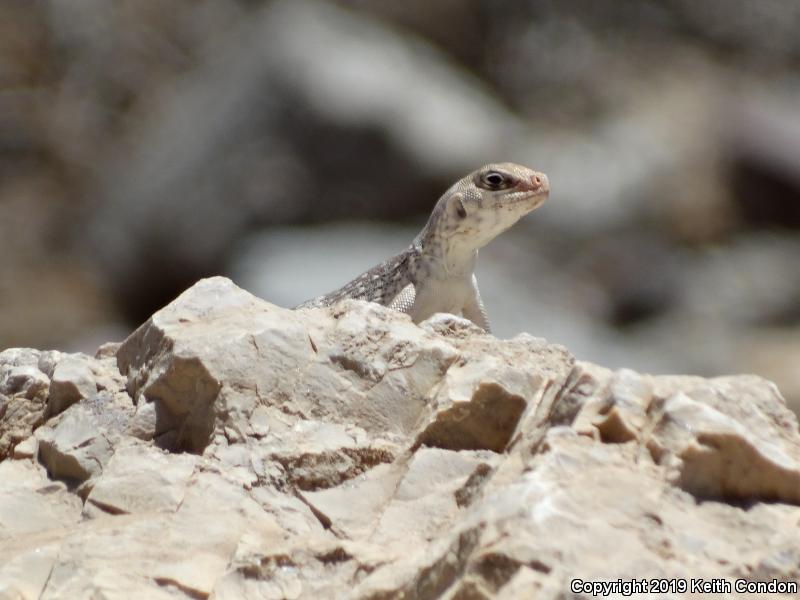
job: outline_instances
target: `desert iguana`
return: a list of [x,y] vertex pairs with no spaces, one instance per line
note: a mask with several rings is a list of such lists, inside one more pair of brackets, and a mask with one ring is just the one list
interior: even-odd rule
[[425,227],[406,250],[372,268],[337,290],[300,304],[297,309],[328,306],[347,298],[368,300],[407,313],[417,323],[439,312],[460,314],[489,332],[490,326],[474,272],[479,249],[544,202],[549,194],[549,183],[546,175],[513,163],[489,164],[463,178],[446,191],[437,202]]

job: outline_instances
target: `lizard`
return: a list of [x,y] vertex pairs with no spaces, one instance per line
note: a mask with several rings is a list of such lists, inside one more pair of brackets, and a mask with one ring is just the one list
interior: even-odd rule
[[337,290],[302,303],[294,309],[327,307],[347,298],[371,301],[409,314],[414,322],[418,323],[439,312],[459,314],[490,333],[491,327],[474,272],[479,250],[527,214],[540,206],[549,196],[549,181],[545,174],[514,163],[488,164],[457,181],[438,199],[424,228],[404,251],[368,270]]

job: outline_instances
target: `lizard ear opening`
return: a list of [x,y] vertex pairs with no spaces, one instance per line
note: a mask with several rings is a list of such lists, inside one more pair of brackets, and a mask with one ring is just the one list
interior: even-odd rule
[[451,212],[457,215],[459,219],[463,219],[467,217],[467,212],[465,206],[463,202],[463,197],[461,193],[456,193],[447,201],[448,208]]

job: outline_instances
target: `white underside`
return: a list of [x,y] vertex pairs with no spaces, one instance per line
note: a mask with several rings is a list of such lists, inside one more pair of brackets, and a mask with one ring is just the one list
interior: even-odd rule
[[471,275],[461,278],[436,279],[430,278],[418,285],[414,304],[409,314],[415,322],[420,322],[437,313],[448,313],[460,315],[469,299],[474,295]]

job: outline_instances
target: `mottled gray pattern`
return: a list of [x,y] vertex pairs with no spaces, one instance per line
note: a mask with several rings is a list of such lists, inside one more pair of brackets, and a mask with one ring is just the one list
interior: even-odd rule
[[489,322],[473,272],[478,250],[544,201],[549,193],[549,184],[545,175],[511,163],[486,165],[457,182],[438,200],[425,227],[405,251],[379,264],[337,290],[300,304],[298,309],[328,306],[346,298],[359,299],[375,302],[409,314],[418,322],[438,312],[459,313],[489,332]]
[[296,309],[330,306],[341,300],[348,298],[365,300],[388,306],[403,288],[413,283],[415,270],[413,266],[420,251],[412,245],[403,252],[383,262],[357,277],[342,287],[325,295],[309,300],[297,306]]

